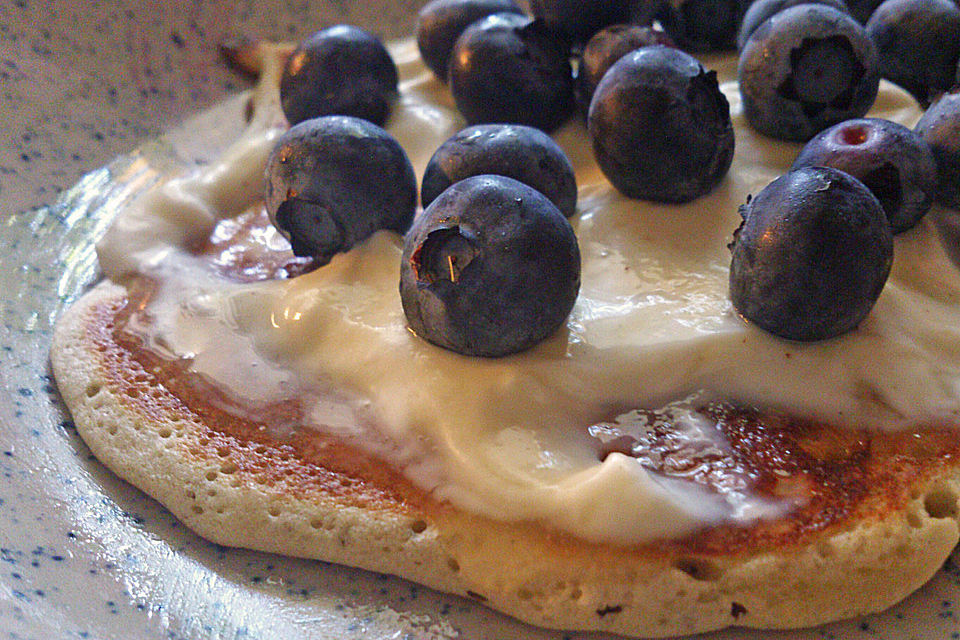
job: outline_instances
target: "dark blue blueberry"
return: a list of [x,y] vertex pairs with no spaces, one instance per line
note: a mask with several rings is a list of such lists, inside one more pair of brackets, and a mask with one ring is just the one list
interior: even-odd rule
[[873,13],[884,0],[845,0],[851,15],[861,23],[865,25]]
[[460,181],[441,194],[416,220],[405,238],[401,266],[400,292],[403,308],[411,329],[422,338],[437,345],[467,355],[497,357],[525,350],[555,332],[566,320],[578,295],[580,280],[580,255],[575,234],[564,216],[544,195],[528,186],[505,176],[483,175]]
[[928,212],[933,203],[937,187],[937,169],[933,154],[928,144],[912,131],[896,123],[880,119],[856,119],[841,123],[822,132],[810,140],[800,153],[791,169],[813,166],[831,167],[846,172],[864,183],[880,201],[894,234],[910,229]]
[[522,9],[512,0],[432,0],[419,10],[415,30],[418,49],[425,63],[441,81],[447,82],[449,61],[455,42],[465,29],[473,23],[487,16],[497,13],[522,13]]
[[756,0],[751,3],[742,20],[737,40],[738,49],[742,50],[753,31],[769,18],[784,10],[800,4],[821,4],[830,6],[844,13],[851,14],[844,0]]
[[345,25],[338,25],[321,30],[303,41],[290,57],[285,67],[280,86],[282,108],[291,125],[314,117],[337,114],[355,116],[382,126],[388,116],[391,102],[397,92],[398,74],[395,64],[383,44],[373,35],[357,27]]
[[738,313],[764,330],[784,338],[802,341],[821,340],[837,336],[856,328],[867,315],[882,291],[892,265],[894,241],[881,204],[863,184],[848,174],[832,168],[809,167],[790,172],[774,181],[739,210],[744,221],[734,234],[730,275],[730,298]]
[[886,0],[875,11],[866,25],[867,32],[877,46],[883,77],[905,88],[923,105],[928,105],[933,98],[953,85],[960,55],[960,10],[952,0]]
[[579,59],[576,93],[577,101],[584,113],[588,110],[594,91],[607,70],[623,56],[643,46],[661,45],[675,46],[671,38],[664,32],[654,27],[635,25],[618,24],[606,27],[595,34],[585,46]]
[[513,14],[495,14],[471,25],[457,41],[450,65],[450,86],[457,107],[470,124],[498,122],[524,124],[551,131],[567,119],[573,107],[573,79],[568,54],[564,46],[538,23],[525,16]]
[[432,156],[424,173],[421,190],[421,202],[425,208],[438,196],[456,182],[475,175],[492,174],[507,176],[535,188],[547,197],[568,218],[576,212],[577,188],[573,167],[563,151],[550,136],[537,129],[521,125],[491,124],[469,127],[459,132],[443,143]]
[[623,57],[605,74],[597,88],[589,110],[588,125],[597,162],[611,183],[621,192],[629,197],[676,203],[690,201],[712,190],[726,174],[732,161],[734,146],[734,134],[727,100],[719,90],[715,72],[705,70],[696,59],[679,50],[663,46],[654,46],[639,49]]
[[848,15],[822,4],[803,4],[779,12],[761,24],[750,37],[740,56],[738,74],[745,115],[752,126],[762,133],[780,139],[805,142],[823,129],[848,119],[862,117],[874,103],[879,89],[879,66],[875,47],[860,24]]
[[939,181],[937,201],[948,208],[960,210],[960,87],[950,92],[944,94],[923,114],[914,131],[930,145],[937,163]]
[[699,52],[730,50],[736,48],[736,41],[742,18],[750,0],[687,0],[681,3],[665,2],[658,17],[665,31],[684,49]]
[[279,139],[267,163],[265,199],[267,209],[275,226],[290,240],[294,253],[299,256],[313,256],[319,265],[327,263],[335,253],[346,251],[379,229],[387,229],[402,233],[409,227],[415,211],[417,199],[416,180],[412,167],[403,149],[386,131],[366,120],[345,116],[327,116],[305,121],[293,127]]
[[530,0],[530,9],[533,16],[542,20],[549,29],[563,35],[568,41],[585,42],[605,26],[618,23],[646,23],[652,19],[660,0],[604,0],[588,2],[581,0]]

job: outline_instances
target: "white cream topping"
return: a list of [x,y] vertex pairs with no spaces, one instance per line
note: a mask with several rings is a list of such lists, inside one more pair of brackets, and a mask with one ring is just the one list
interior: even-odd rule
[[[117,280],[134,271],[159,276],[163,285],[141,329],[155,347],[191,361],[191,366],[241,402],[257,405],[303,396],[311,406],[307,427],[332,430],[387,456],[423,488],[462,507],[502,519],[539,519],[588,539],[626,543],[684,534],[708,523],[749,520],[786,509],[745,493],[710,495],[690,483],[653,476],[631,458],[615,453],[599,463],[586,427],[631,407],[655,407],[698,390],[839,423],[890,429],[960,415],[960,276],[945,254],[930,220],[896,238],[893,273],[874,310],[857,331],[825,343],[797,344],[776,339],[737,318],[727,298],[728,243],[739,222],[737,207],[788,168],[800,147],[766,139],[746,126],[734,82],[724,82],[736,129],[736,153],[730,173],[714,192],[686,206],[662,205],[627,199],[612,189],[595,164],[583,125],[573,121],[555,136],[576,167],[579,189],[578,213],[572,220],[582,252],[582,289],[565,328],[528,352],[500,359],[469,358],[430,345],[408,331],[397,291],[402,238],[383,231],[314,272],[289,280],[240,285],[214,278],[185,250],[212,230],[218,220],[239,214],[259,198],[266,155],[280,130],[275,124],[276,68],[269,68],[259,89],[265,104],[244,136],[215,164],[152,189],[123,213],[98,248],[104,273]],[[393,49],[401,70],[402,95],[387,126],[409,153],[418,176],[436,147],[463,125],[446,92],[417,61],[414,47],[408,43]],[[904,92],[885,83],[872,115],[912,125],[921,113]],[[323,400],[331,385],[350,398],[345,404]],[[733,77],[732,61],[718,60],[720,79]]]

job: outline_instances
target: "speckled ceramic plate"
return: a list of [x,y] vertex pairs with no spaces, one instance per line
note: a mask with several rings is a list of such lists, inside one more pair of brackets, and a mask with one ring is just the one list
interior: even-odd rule
[[[391,38],[403,35],[419,2],[287,2],[195,1],[160,5],[118,1],[85,2],[17,0],[0,3],[0,103],[2,107],[0,167],[0,441],[0,639],[97,638],[399,638],[483,638],[552,639],[589,637],[534,629],[499,616],[474,603],[436,593],[398,579],[324,564],[219,547],[194,536],[157,504],[110,474],[94,460],[76,433],[60,401],[47,364],[51,328],[60,312],[98,278],[92,244],[136,183],[117,184],[117,175],[130,177],[131,155],[114,158],[139,146],[148,157],[174,162],[193,160],[191,137],[176,133],[144,145],[144,141],[244,89],[245,81],[221,64],[215,46],[226,37],[242,34],[291,39],[323,24],[352,20]],[[960,638],[953,602],[960,601],[957,568],[951,561],[924,590],[886,614],[813,630],[780,634],[729,632],[708,636],[713,639],[754,638]],[[221,109],[238,110],[241,102],[234,100]]]

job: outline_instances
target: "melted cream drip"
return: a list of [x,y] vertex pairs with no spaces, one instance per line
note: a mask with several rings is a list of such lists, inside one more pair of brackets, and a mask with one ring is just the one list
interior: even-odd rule
[[[575,225],[582,254],[582,291],[565,328],[527,353],[494,360],[461,356],[421,341],[407,329],[397,290],[402,238],[384,231],[322,268],[292,280],[240,285],[214,279],[184,250],[222,219],[242,212],[260,197],[264,162],[279,129],[275,116],[276,66],[265,71],[257,117],[244,136],[214,165],[162,184],[124,212],[99,247],[102,267],[115,280],[132,271],[160,275],[163,290],[151,308],[150,340],[179,357],[193,357],[192,367],[244,402],[263,403],[305,396],[313,400],[311,427],[331,429],[359,442],[392,442],[392,446],[370,445],[439,498],[499,518],[541,520],[589,539],[627,543],[687,533],[705,524],[778,514],[786,507],[747,495],[709,496],[691,484],[652,476],[634,460],[616,453],[599,463],[585,427],[632,406],[655,407],[699,390],[844,424],[896,428],[930,419],[956,419],[960,405],[960,277],[944,253],[931,221],[897,238],[892,276],[873,312],[857,331],[827,343],[799,344],[777,340],[738,319],[727,298],[728,243],[739,222],[738,206],[787,169],[800,147],[764,138],[745,125],[735,84],[723,83],[737,129],[736,154],[730,174],[712,194],[681,207],[625,199],[609,186],[594,162],[583,126],[573,121],[556,135],[576,167],[580,194]],[[393,50],[401,69],[402,97],[387,126],[406,149],[419,176],[436,146],[463,125],[445,90],[424,70],[409,42]],[[914,102],[904,93],[885,83],[872,114],[912,125],[920,114]],[[315,390],[331,383],[352,396],[354,409],[330,408]],[[717,60],[721,79],[733,77],[732,62]]]

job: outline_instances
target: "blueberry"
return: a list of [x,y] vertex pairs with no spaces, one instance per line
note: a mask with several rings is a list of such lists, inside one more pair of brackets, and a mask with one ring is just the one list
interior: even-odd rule
[[442,82],[446,82],[448,77],[448,68],[452,50],[457,39],[468,26],[484,17],[497,13],[511,13],[522,14],[522,9],[512,0],[433,0],[419,10],[415,30],[418,48],[424,62]]
[[821,4],[830,6],[844,13],[851,13],[843,0],[756,0],[751,3],[742,20],[737,40],[738,49],[742,50],[753,31],[769,18],[779,12],[800,4]]
[[960,210],[960,87],[950,92],[943,94],[924,114],[914,129],[931,147],[937,164],[939,179],[938,193],[937,198],[938,202],[947,207]]
[[617,24],[606,27],[595,34],[586,44],[579,59],[577,81],[575,86],[577,101],[584,113],[588,110],[590,101],[597,86],[603,76],[611,66],[626,54],[641,47],[660,44],[668,46],[675,46],[673,40],[663,31],[653,27],[634,25]]
[[421,202],[425,208],[438,196],[454,183],[474,175],[491,174],[507,176],[535,188],[543,194],[568,218],[576,212],[577,188],[573,167],[563,151],[550,136],[537,129],[521,125],[489,124],[469,127],[459,132],[443,143],[432,156],[424,173],[421,190]]
[[280,86],[282,108],[288,120],[292,125],[314,117],[336,114],[354,116],[382,125],[388,116],[392,99],[397,94],[398,74],[396,66],[383,44],[375,36],[357,27],[339,24],[317,32],[302,42],[289,58],[283,73]]
[[824,5],[804,4],[779,12],[760,25],[749,38],[740,56],[738,74],[745,115],[752,126],[762,133],[780,139],[795,141],[806,141],[823,129],[848,119],[862,117],[874,103],[879,89],[879,66],[875,47],[860,24],[848,15]]
[[499,122],[524,124],[548,131],[555,129],[569,116],[573,105],[572,72],[566,48],[538,23],[525,16],[510,14],[495,14],[471,25],[456,42],[450,66],[450,87],[457,106],[469,124]]
[[659,0],[606,0],[587,2],[580,0],[530,0],[531,13],[536,18],[541,19],[548,28],[561,34],[571,41],[584,42],[605,26],[618,23],[637,23],[651,19]]
[[265,199],[267,209],[275,226],[291,243],[294,253],[299,256],[313,256],[320,265],[327,263],[335,253],[344,252],[379,229],[387,229],[402,233],[409,227],[415,211],[417,199],[416,180],[412,167],[403,149],[386,131],[366,120],[347,116],[327,116],[305,121],[289,129],[277,142],[267,162]]
[[790,172],[774,181],[739,210],[744,220],[734,235],[730,273],[730,297],[736,310],[745,318],[766,331],[791,340],[812,341],[834,337],[854,329],[866,317],[882,290],[892,265],[893,243],[891,231],[879,202],[863,184],[848,174],[832,168],[808,167]]
[[658,17],[665,31],[684,49],[701,52],[729,50],[735,48],[737,35],[742,19],[750,0],[687,0],[681,3],[665,2]]
[[866,30],[877,46],[883,77],[905,88],[923,105],[927,105],[934,97],[952,86],[960,57],[960,11],[952,0],[887,0],[878,7],[867,23]]
[[884,0],[845,0],[851,15],[859,22],[865,25],[872,14],[875,10]]
[[639,49],[621,58],[603,77],[595,92],[588,114],[588,125],[597,162],[608,179],[621,193],[634,198],[676,203],[690,201],[710,191],[726,174],[731,164],[734,148],[734,134],[727,100],[719,90],[715,71],[706,72],[696,59],[681,51],[664,46],[653,46]]
[[496,357],[522,351],[545,339],[564,323],[577,297],[580,281],[580,255],[575,234],[564,216],[543,194],[508,177],[485,175],[463,179],[442,193],[417,219],[405,237],[401,265],[400,291],[403,308],[411,329],[421,337],[437,345],[463,354]]
[[912,131],[896,123],[879,119],[856,119],[841,123],[822,132],[808,142],[794,163],[792,169],[811,166],[831,167],[846,172],[864,183],[880,201],[894,234],[910,229],[921,219],[932,206],[937,187],[937,169],[933,154],[928,144]]

